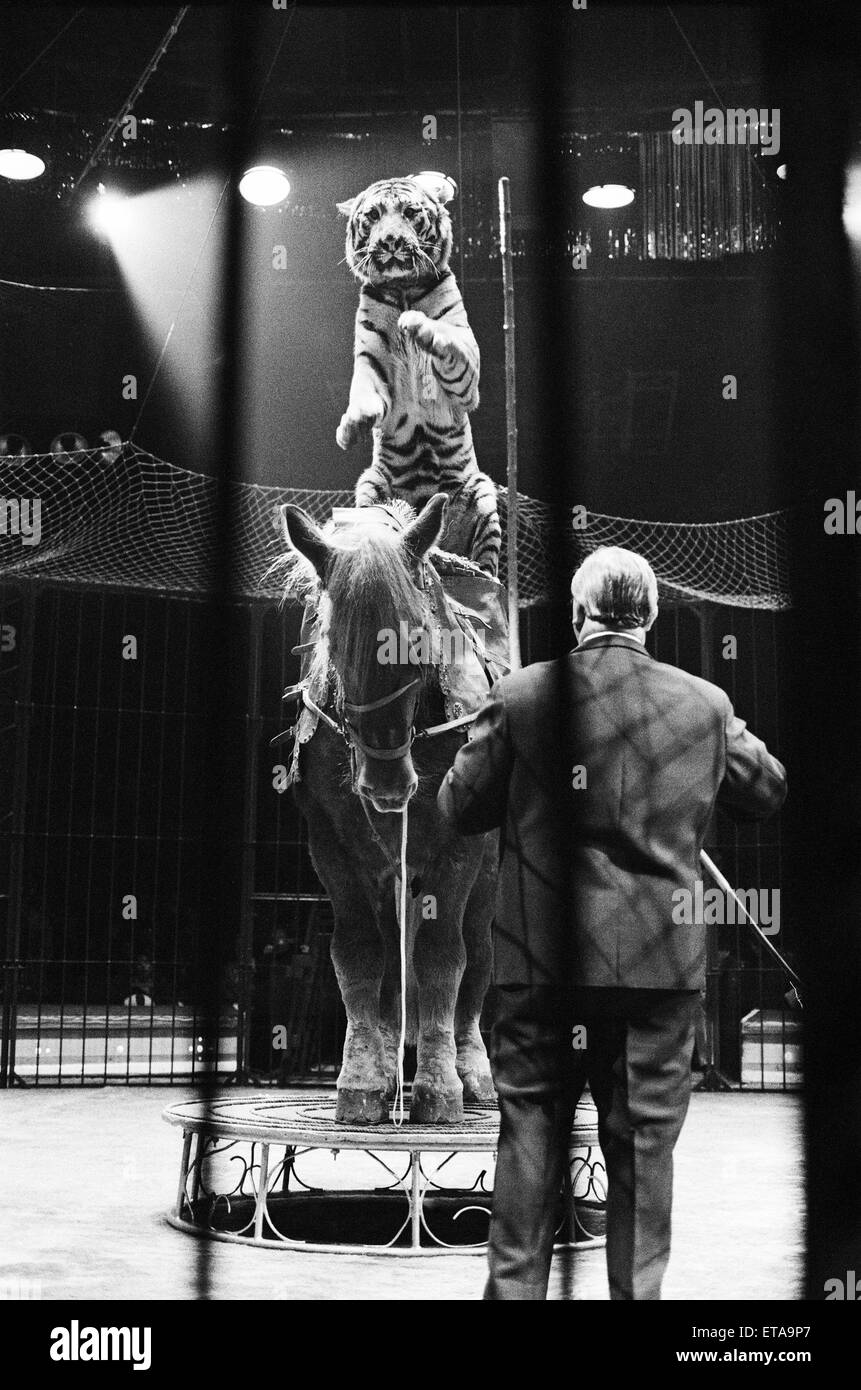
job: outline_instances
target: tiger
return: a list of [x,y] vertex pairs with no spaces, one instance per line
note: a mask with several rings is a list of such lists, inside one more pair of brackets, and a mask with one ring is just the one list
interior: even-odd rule
[[479,405],[480,355],[449,260],[452,248],[452,224],[446,205],[456,196],[457,184],[447,175],[428,171],[412,176],[379,180],[336,208],[347,217],[346,263],[361,285],[354,337],[354,364],[348,404],[336,432],[336,443],[345,451],[372,433],[372,464],[360,474],[354,495],[357,508],[402,499],[419,510],[434,493],[445,492],[450,500],[440,548],[467,557],[492,577],[497,575],[501,538],[495,483],[478,468],[468,414]]

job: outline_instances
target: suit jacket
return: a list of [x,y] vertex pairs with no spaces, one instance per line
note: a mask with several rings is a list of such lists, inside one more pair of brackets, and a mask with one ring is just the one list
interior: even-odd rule
[[785,769],[734,713],[727,695],[715,685],[652,658],[641,643],[624,634],[606,633],[589,641],[562,661],[534,665],[499,680],[439,790],[440,811],[464,834],[503,827],[494,946],[494,978],[497,985],[562,984],[584,988],[696,990],[705,984],[705,926],[673,921],[680,888],[693,894],[701,872],[698,856],[716,801],[736,820],[758,819],[778,810],[786,794]]

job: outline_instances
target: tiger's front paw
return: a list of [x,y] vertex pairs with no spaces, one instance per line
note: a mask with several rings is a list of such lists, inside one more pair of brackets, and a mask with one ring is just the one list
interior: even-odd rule
[[435,355],[439,351],[438,333],[433,321],[423,312],[412,310],[402,312],[398,320],[398,328],[401,334],[413,342],[427,352]]
[[350,406],[342,417],[336,433],[336,441],[340,448],[346,451],[369,434],[373,428],[381,423],[386,409],[381,401],[378,406],[370,404],[360,407]]

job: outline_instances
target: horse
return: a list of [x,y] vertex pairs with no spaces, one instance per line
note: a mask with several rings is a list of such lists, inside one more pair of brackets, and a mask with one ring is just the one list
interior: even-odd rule
[[[478,1020],[490,979],[491,931],[498,866],[497,832],[467,837],[455,833],[437,809],[436,792],[466,735],[464,718],[447,722],[439,654],[439,628],[429,600],[430,552],[443,532],[447,498],[437,493],[416,516],[403,502],[356,511],[348,525],[321,530],[301,508],[287,503],[281,510],[293,567],[284,594],[301,597],[315,614],[310,675],[300,690],[317,729],[303,744],[294,794],[307,824],[311,859],[333,906],[334,924],[331,953],[348,1021],[337,1090],[336,1123],[369,1126],[387,1122],[395,1091],[401,1019],[401,942],[396,902],[404,816],[407,820],[406,865],[407,1040],[417,1047],[417,1065],[411,1093],[410,1124],[445,1124],[461,1120],[464,1103],[492,1102],[495,1094]],[[409,633],[409,639],[386,644],[387,637]]]

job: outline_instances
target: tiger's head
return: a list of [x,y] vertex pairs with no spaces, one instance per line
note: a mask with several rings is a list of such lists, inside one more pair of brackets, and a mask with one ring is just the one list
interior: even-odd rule
[[438,280],[447,269],[452,247],[451,220],[445,206],[456,195],[457,187],[451,177],[435,172],[424,172],[402,178],[379,180],[351,199],[337,204],[338,210],[347,216],[346,261],[359,282],[376,286],[396,285],[409,286]]

